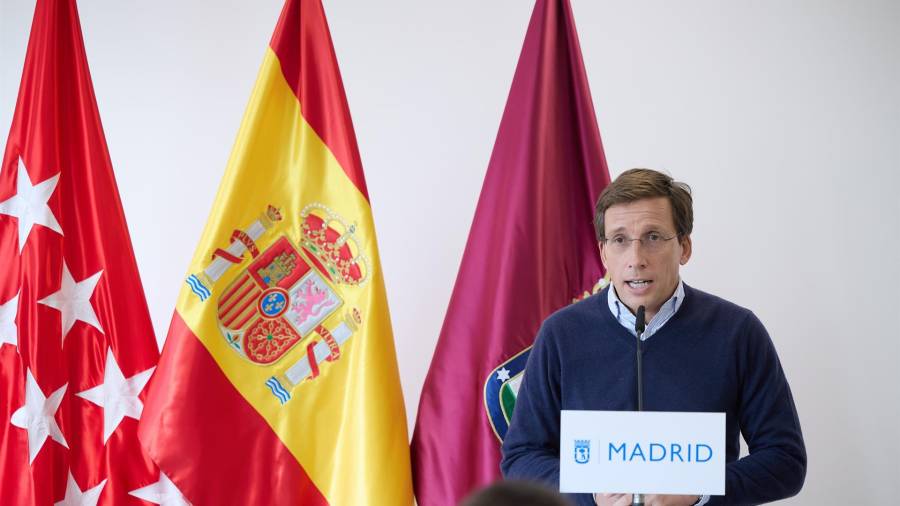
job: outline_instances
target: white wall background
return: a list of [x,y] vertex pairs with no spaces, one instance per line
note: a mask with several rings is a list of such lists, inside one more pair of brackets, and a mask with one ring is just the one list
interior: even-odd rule
[[[624,2],[572,0],[602,136],[613,176],[634,165],[661,168],[694,186],[696,213],[693,258],[682,274],[688,282],[755,310],[770,330],[793,388],[810,454],[806,489],[790,504],[892,504],[900,493],[898,469],[900,410],[900,331],[897,324],[900,244],[900,4],[889,1],[722,2],[709,0]],[[378,1],[325,2],[366,171],[387,283],[410,427],[455,277],[533,3],[525,0],[427,2],[412,0]],[[80,12],[97,97],[157,335],[162,341],[182,279],[205,220],[281,5],[281,1],[81,1]],[[5,140],[14,107],[35,1],[0,0],[0,129]],[[406,240],[412,229],[421,240]]]

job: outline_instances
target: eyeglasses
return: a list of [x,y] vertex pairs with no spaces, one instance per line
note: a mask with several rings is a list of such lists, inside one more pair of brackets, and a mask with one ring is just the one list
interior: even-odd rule
[[623,253],[630,249],[632,241],[640,241],[642,247],[649,253],[654,253],[660,251],[667,242],[677,237],[677,234],[667,237],[657,232],[649,232],[644,234],[639,238],[632,238],[622,235],[617,235],[611,238],[608,238],[603,241],[612,252],[617,253]]

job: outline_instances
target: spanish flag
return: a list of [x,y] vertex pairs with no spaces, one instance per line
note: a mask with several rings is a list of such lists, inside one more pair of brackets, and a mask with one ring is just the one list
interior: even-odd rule
[[206,227],[189,268],[158,367],[150,385],[139,434],[146,450],[161,469],[159,496],[178,496],[197,506],[208,504],[400,505],[413,504],[407,428],[391,327],[370,205],[349,112],[321,0],[287,0],[277,24]]

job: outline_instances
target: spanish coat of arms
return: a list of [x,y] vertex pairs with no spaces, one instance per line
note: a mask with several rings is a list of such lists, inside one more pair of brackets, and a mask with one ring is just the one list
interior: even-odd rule
[[[283,404],[290,399],[290,389],[304,380],[317,377],[322,362],[338,360],[341,346],[362,322],[359,309],[346,307],[339,287],[364,284],[369,274],[369,265],[359,246],[354,228],[322,204],[309,204],[300,214],[300,243],[296,244],[286,235],[281,235],[261,252],[255,242],[282,218],[279,210],[272,205],[245,230],[234,230],[228,247],[214,251],[210,264],[200,273],[189,276],[187,283],[202,302],[212,294],[209,288],[230,268],[244,263],[244,255],[249,251],[251,259],[233,281],[220,293],[216,308],[218,327],[230,347],[249,362],[262,366],[273,365],[301,342],[306,347],[306,356],[287,368],[284,374],[271,377],[265,384]],[[329,327],[326,320],[338,323]]]

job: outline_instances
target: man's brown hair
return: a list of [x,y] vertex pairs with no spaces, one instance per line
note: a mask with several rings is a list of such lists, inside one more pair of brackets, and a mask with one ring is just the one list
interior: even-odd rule
[[603,190],[596,204],[594,220],[595,230],[598,241],[606,240],[604,219],[605,211],[614,205],[628,203],[649,198],[665,197],[669,200],[676,232],[679,240],[691,234],[693,225],[693,215],[691,189],[687,184],[676,181],[670,176],[655,170],[643,168],[636,168],[625,171]]

